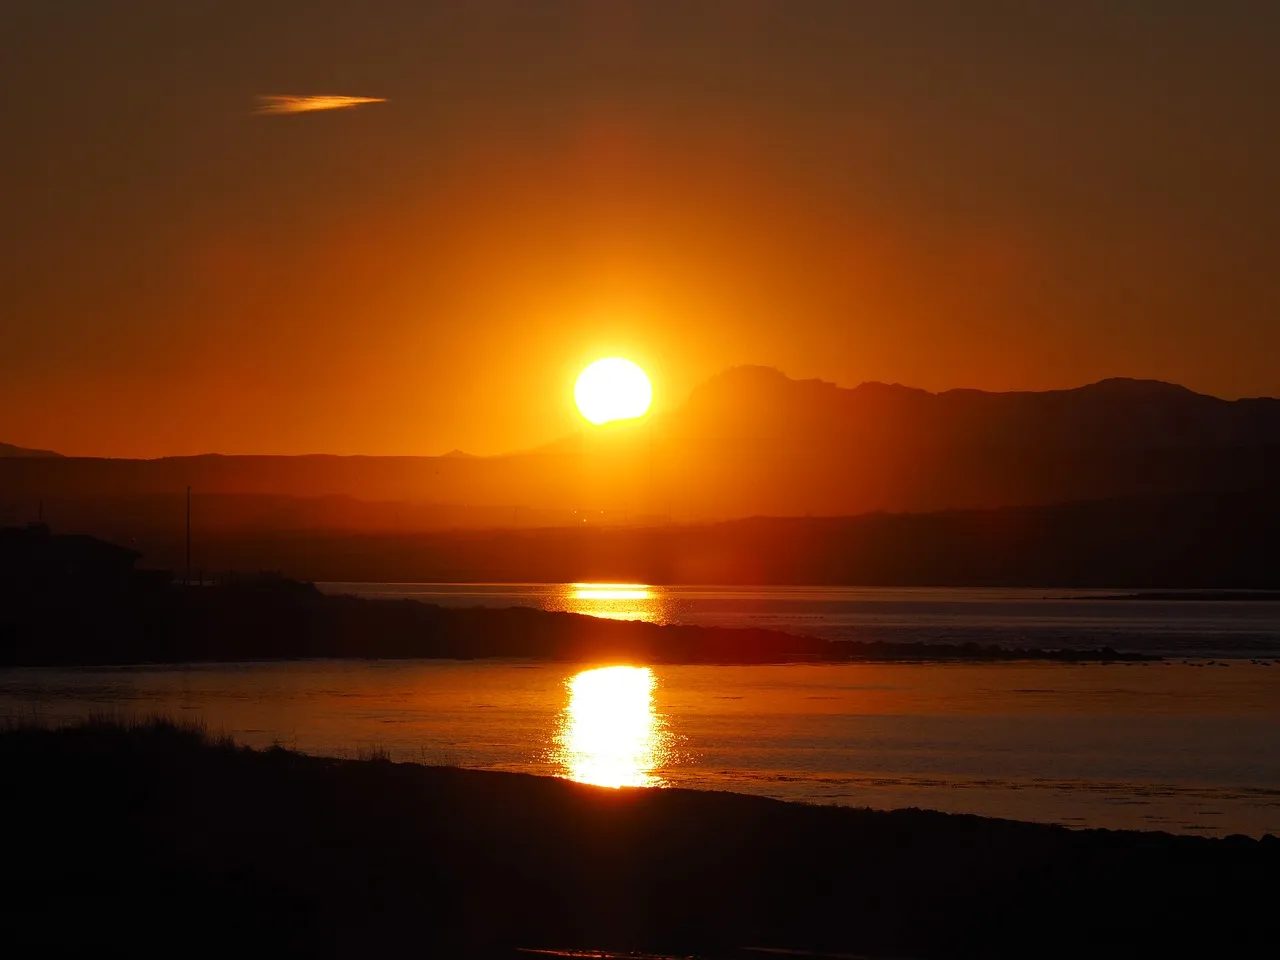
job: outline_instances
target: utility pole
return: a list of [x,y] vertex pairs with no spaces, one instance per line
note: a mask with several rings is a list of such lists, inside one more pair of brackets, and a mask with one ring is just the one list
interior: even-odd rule
[[191,488],[189,484],[186,489],[186,548],[185,552],[186,562],[186,567],[185,582],[188,587],[191,582]]

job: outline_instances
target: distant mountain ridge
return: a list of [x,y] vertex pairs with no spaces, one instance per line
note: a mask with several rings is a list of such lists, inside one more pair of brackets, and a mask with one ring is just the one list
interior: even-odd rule
[[143,461],[29,457],[0,459],[0,521],[28,514],[36,500],[83,521],[109,511],[119,525],[101,533],[119,537],[152,523],[173,523],[188,484],[201,504],[200,521],[263,529],[416,530],[463,526],[536,526],[718,521],[751,516],[849,516],[879,511],[904,513],[1031,506],[1108,498],[1280,490],[1280,400],[1264,398],[1227,401],[1158,381],[1111,379],[1069,390],[999,393],[963,389],[936,393],[878,382],[847,389],[819,380],[794,380],[769,367],[739,367],[724,372],[694,390],[684,405],[648,420],[585,431],[534,450],[497,457],[200,456]]
[[1070,389],[1039,392],[990,392],[973,389],[955,389],[937,393],[895,384],[868,382],[848,389],[820,380],[793,380],[771,367],[737,367],[718,375],[695,390],[686,405],[674,417],[688,430],[705,424],[709,437],[723,431],[725,422],[738,421],[746,438],[785,437],[822,430],[841,436],[914,442],[958,439],[973,446],[991,442],[1041,445],[1068,442],[1074,446],[1262,444],[1280,442],[1280,399],[1262,398],[1230,401],[1194,392],[1182,386],[1161,381],[1113,378]]
[[0,442],[0,458],[61,458],[62,454],[47,450],[31,449]]

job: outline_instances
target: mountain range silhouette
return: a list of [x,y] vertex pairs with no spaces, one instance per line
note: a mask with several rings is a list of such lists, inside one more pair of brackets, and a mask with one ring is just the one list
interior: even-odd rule
[[[493,457],[198,456],[142,460],[41,457],[0,457],[0,524],[31,520],[39,509],[57,530],[93,533],[143,550],[149,563],[181,564],[187,485],[192,486],[196,563],[215,569],[267,567],[318,579],[582,579],[611,576],[689,582],[991,582],[1271,585],[1274,577],[1258,538],[1280,521],[1273,491],[1280,487],[1280,401],[1269,398],[1226,401],[1163,382],[1113,379],[1070,390],[1014,393],[956,390],[938,393],[874,382],[848,389],[815,380],[797,381],[769,368],[741,366],[697,387],[682,406],[649,419],[589,430],[528,451]],[[535,543],[489,536],[484,530],[562,530],[601,531],[593,546],[549,532]],[[643,542],[607,530],[674,530]],[[761,527],[752,517],[774,517],[782,526]]]
[[0,508],[9,520],[39,499],[50,505],[109,499],[145,515],[145,501],[181,496],[189,484],[200,498],[220,498],[226,524],[387,530],[569,524],[585,517],[611,523],[663,520],[702,522],[753,516],[853,515],[877,511],[908,512],[1029,506],[1102,498],[1268,489],[1280,469],[1280,400],[1267,398],[1226,401],[1157,381],[1110,379],[1072,390],[1002,393],[958,389],[936,394],[897,385],[870,383],[847,389],[817,380],[794,380],[768,367],[740,367],[722,373],[694,390],[684,405],[648,420],[589,430],[529,451],[487,458],[450,453],[440,457],[208,456],[132,460],[23,455],[0,458]]

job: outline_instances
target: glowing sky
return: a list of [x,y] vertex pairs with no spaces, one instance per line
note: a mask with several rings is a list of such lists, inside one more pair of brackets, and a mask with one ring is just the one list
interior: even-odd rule
[[[0,440],[77,454],[139,456],[200,452],[487,453],[533,446],[575,429],[572,379],[591,358],[630,356],[653,375],[657,410],[728,365],[754,362],[847,385],[877,379],[930,388],[1061,388],[1113,375],[1163,378],[1225,396],[1280,393],[1280,236],[1279,4],[1236,2],[864,2],[378,2],[219,0],[45,0],[0,7],[0,211]],[[387,102],[266,119],[255,114],[262,96],[371,97]]]

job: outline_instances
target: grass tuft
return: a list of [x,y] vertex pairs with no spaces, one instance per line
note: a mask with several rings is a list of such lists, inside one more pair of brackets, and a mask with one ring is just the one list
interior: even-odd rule
[[207,748],[224,751],[245,750],[224,730],[214,734],[203,719],[177,719],[166,713],[134,714],[99,710],[72,722],[59,724],[37,715],[11,715],[4,717],[0,723],[0,732],[15,734],[30,733],[50,733],[62,730],[73,734],[105,739],[128,739],[137,741]]

